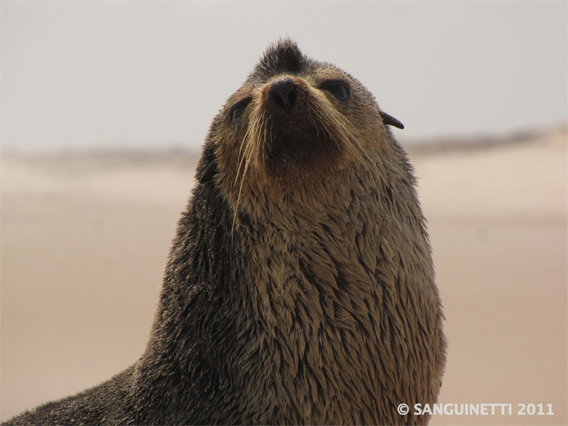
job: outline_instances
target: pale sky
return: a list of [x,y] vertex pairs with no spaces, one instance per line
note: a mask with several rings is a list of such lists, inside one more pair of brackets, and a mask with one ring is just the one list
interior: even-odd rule
[[196,149],[202,144],[211,121],[226,99],[242,84],[269,43],[287,35],[296,40],[305,53],[318,60],[331,62],[355,76],[375,95],[381,108],[403,122],[407,129],[394,131],[402,139],[486,133],[500,134],[556,124],[567,120],[568,42],[567,1],[462,1],[236,2],[1,1],[1,148],[36,150],[125,147],[154,148],[176,145]]

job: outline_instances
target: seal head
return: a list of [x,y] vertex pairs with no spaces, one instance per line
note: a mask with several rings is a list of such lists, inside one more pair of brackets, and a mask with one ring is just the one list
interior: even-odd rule
[[394,155],[389,151],[400,150],[386,125],[403,126],[400,122],[379,109],[372,95],[353,77],[331,64],[318,62],[303,55],[295,44],[289,40],[283,40],[269,49],[243,85],[228,101],[226,106],[214,122],[209,139],[216,142],[209,148],[213,152],[206,158],[211,162],[200,165],[198,179],[203,182],[215,175],[218,183],[239,211],[250,212],[259,208],[258,203],[249,201],[259,196],[254,194],[269,193],[276,199],[287,195],[297,200],[299,196],[313,198],[315,193],[323,193],[344,182],[341,170],[351,168],[350,174],[362,168],[368,169],[389,161]]

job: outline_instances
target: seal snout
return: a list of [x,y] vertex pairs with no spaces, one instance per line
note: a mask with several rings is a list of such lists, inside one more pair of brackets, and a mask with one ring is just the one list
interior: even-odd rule
[[339,162],[341,151],[336,135],[332,135],[326,124],[332,121],[326,114],[326,105],[320,105],[327,100],[316,93],[318,89],[311,86],[306,79],[294,76],[282,75],[267,83],[260,91],[260,100],[258,108],[258,116],[263,119],[257,130],[253,129],[250,134],[260,134],[265,135],[258,140],[264,151],[262,157],[269,169],[273,171],[286,172],[293,166],[297,166],[301,169],[317,167],[328,167]]
[[289,77],[285,77],[274,81],[271,85],[269,91],[270,97],[275,104],[283,108],[289,109],[293,108],[293,107],[296,102],[297,98],[298,86],[296,82]]

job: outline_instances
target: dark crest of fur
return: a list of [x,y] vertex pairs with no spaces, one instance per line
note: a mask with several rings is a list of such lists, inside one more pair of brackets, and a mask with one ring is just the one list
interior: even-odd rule
[[285,39],[275,44],[270,46],[255,68],[254,73],[267,76],[285,73],[295,74],[300,72],[306,63],[306,59],[296,44],[289,39]]
[[[397,404],[433,403],[437,400],[445,361],[445,340],[442,328],[443,317],[434,274],[426,227],[414,187],[415,181],[405,153],[385,126],[403,124],[379,109],[372,96],[357,80],[334,66],[305,57],[288,38],[270,47],[242,87],[213,121],[196,173],[197,182],[189,203],[180,220],[164,274],[163,287],[146,351],[134,365],[101,385],[62,400],[48,403],[12,419],[6,424],[306,424],[427,424],[429,416],[399,415]],[[267,165],[265,145],[275,142],[269,132],[284,122],[275,112],[266,114],[269,85],[282,76],[292,79],[303,92],[301,101],[306,113],[292,116],[300,125],[314,125],[316,140],[321,129],[325,141],[335,143],[336,155],[324,158],[328,163],[321,167],[321,153],[308,151],[315,161],[302,163],[287,152],[285,174],[276,178]],[[341,102],[320,83],[337,77],[351,88],[349,101]],[[230,116],[231,107],[244,100],[250,103],[237,126]]]

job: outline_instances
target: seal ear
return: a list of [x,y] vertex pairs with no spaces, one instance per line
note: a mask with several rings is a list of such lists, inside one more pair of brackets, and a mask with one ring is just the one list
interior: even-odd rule
[[391,125],[400,129],[404,129],[404,125],[397,119],[386,113],[382,111],[378,111],[383,121],[384,125]]

